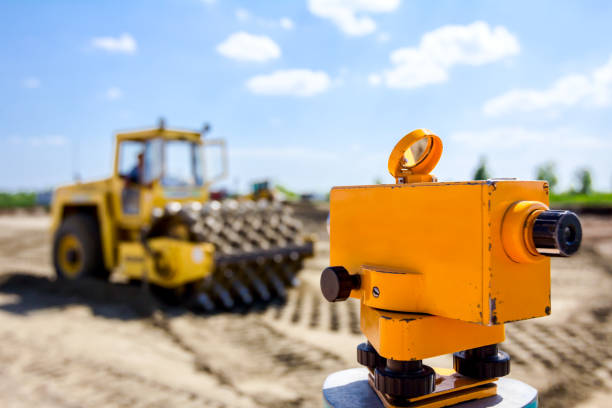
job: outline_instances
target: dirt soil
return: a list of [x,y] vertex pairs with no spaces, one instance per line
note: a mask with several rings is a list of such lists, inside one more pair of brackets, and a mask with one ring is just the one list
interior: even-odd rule
[[[318,285],[320,271],[327,265],[329,245],[324,239],[316,244],[317,254],[300,274],[301,285],[291,290],[286,303],[253,310],[202,316],[184,309],[162,307],[139,287],[93,281],[62,284],[55,282],[50,264],[49,219],[44,215],[14,215],[0,216],[0,406],[5,407],[272,407],[321,407],[321,386],[328,373],[356,366],[355,346],[364,339],[358,329],[358,304],[355,300],[330,305],[321,298]],[[552,315],[547,318],[509,324],[503,349],[509,352],[513,360],[511,376],[537,386],[544,407],[609,407],[607,396],[612,389],[612,218],[585,216],[583,220],[585,241],[580,254],[572,259],[553,260]],[[322,217],[307,217],[308,228],[324,238]],[[433,364],[450,365],[450,358],[436,358]]]

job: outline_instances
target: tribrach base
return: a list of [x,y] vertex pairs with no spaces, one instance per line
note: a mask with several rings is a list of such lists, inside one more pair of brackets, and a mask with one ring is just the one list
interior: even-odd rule
[[[368,384],[369,370],[365,368],[355,368],[337,372],[328,376],[323,387],[323,406],[327,408],[380,408],[401,407],[383,403],[372,387]],[[425,400],[417,401],[408,407],[447,407],[464,408],[538,408],[537,390],[526,384],[510,378],[501,378],[493,383],[486,383],[477,387],[492,387],[497,386],[497,391],[494,395],[477,399],[473,396],[462,402],[445,399],[437,402]],[[436,387],[444,387],[441,383]],[[469,389],[462,391],[470,393]]]
[[497,391],[497,387],[495,383],[496,378],[484,380],[479,380],[466,377],[456,373],[453,369],[434,368],[436,374],[435,385],[435,389],[433,393],[400,401],[392,401],[375,388],[373,374],[371,371],[368,376],[368,382],[380,399],[385,408],[409,407],[412,408],[440,408],[466,401],[471,400],[484,398],[496,395]]

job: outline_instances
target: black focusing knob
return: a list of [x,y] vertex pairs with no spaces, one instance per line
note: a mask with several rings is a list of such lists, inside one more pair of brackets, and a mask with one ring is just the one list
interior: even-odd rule
[[582,234],[581,224],[576,214],[570,211],[546,210],[538,215],[533,225],[532,234],[534,244],[538,253],[548,256],[566,257],[575,253],[579,248],[581,242]]
[[351,290],[360,288],[361,282],[360,275],[352,275],[342,266],[327,267],[322,273],[320,282],[322,294],[329,302],[342,301],[346,300],[350,295]]

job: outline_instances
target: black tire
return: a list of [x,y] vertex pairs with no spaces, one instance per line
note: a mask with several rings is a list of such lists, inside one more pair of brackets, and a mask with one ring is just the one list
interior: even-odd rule
[[[67,217],[61,224],[54,237],[53,248],[53,262],[58,279],[72,279],[91,278],[108,279],[109,271],[105,268],[102,253],[102,249],[98,225],[96,221],[92,216],[85,214],[74,214]],[[78,242],[75,248],[65,251],[66,242]],[[62,241],[64,244],[62,248]]]

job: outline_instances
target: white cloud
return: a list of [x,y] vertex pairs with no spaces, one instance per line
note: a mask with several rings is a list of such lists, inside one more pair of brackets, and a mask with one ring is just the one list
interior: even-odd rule
[[217,51],[221,54],[229,58],[244,61],[250,61],[263,62],[280,57],[281,53],[281,49],[273,40],[266,36],[259,36],[240,31],[231,35],[224,41],[217,46]]
[[279,23],[282,28],[287,30],[291,30],[293,29],[295,25],[293,21],[289,18],[288,17],[284,17],[280,19]]
[[124,33],[117,37],[97,37],[92,39],[91,43],[93,47],[105,50],[109,52],[115,53],[134,54],[137,49],[137,44],[134,38],[128,33]]
[[201,0],[201,2],[207,5],[212,5],[216,3],[216,0]]
[[9,143],[16,145],[26,145],[32,147],[57,147],[65,145],[69,142],[64,136],[54,135],[45,135],[47,136],[35,137],[25,137],[13,136],[9,138]]
[[308,0],[308,7],[311,13],[320,17],[329,19],[338,26],[339,29],[348,35],[355,36],[361,36],[369,34],[375,31],[377,27],[375,21],[367,15],[371,13],[387,13],[396,10],[400,4],[400,0]]
[[25,88],[30,89],[35,89],[40,87],[41,83],[40,79],[35,77],[29,77],[24,79],[22,83]]
[[243,8],[238,8],[235,12],[236,19],[242,23],[253,21],[259,26],[269,28],[281,28],[287,30],[292,30],[295,26],[294,21],[287,17],[283,17],[279,19],[269,19],[255,16],[250,12]]
[[250,14],[247,9],[240,8],[235,11],[235,13],[236,19],[239,21],[244,22],[250,19]]
[[303,97],[312,96],[326,91],[331,86],[331,80],[327,73],[320,71],[313,71],[306,69],[292,69],[288,70],[279,70],[267,75],[261,75],[253,77],[247,81],[246,86],[252,92],[257,94],[272,95],[287,95]]
[[389,33],[383,32],[384,33],[380,33],[376,36],[376,40],[380,43],[386,43],[390,41],[391,37]]
[[331,86],[334,87],[340,87],[344,85],[349,79],[350,81],[350,72],[348,68],[346,67],[340,67],[337,72],[337,73],[332,79]]
[[381,75],[375,74],[370,74],[368,77],[368,81],[370,85],[375,86],[377,86],[381,84],[382,83],[382,79]]
[[446,81],[449,76],[449,69],[453,66],[458,64],[477,66],[496,61],[506,57],[518,54],[520,50],[519,42],[515,36],[502,26],[491,28],[486,22],[478,21],[468,25],[450,25],[444,26],[423,35],[418,46],[397,49],[391,53],[390,57],[393,67],[380,74],[388,87],[408,89]]
[[105,92],[105,96],[107,100],[112,101],[117,100],[123,97],[123,91],[118,87],[111,87]]
[[391,88],[413,88],[422,86],[433,83],[443,82],[448,79],[447,68],[443,66],[418,49],[410,48],[404,48],[391,52],[390,60],[395,67],[382,73],[385,80],[386,85]]
[[570,187],[575,169],[586,166],[592,170],[594,184],[596,189],[609,189],[610,175],[609,157],[612,150],[612,138],[608,131],[599,131],[594,128],[563,126],[551,127],[513,125],[491,128],[467,128],[451,131],[446,139],[451,147],[437,169],[435,174],[443,180],[471,179],[479,156],[486,155],[490,172],[493,177],[516,177],[523,180],[532,180],[535,176],[535,169],[543,163],[551,161],[557,164],[559,183],[558,191],[562,191]]
[[550,110],[579,105],[587,105],[600,107],[609,105],[612,101],[612,55],[607,63],[587,75],[579,74],[566,75],[554,82],[549,88],[541,90],[527,89],[517,89],[509,91],[486,102],[483,107],[484,113],[491,116],[520,112],[526,112]]
[[29,143],[33,146],[62,146],[68,143],[66,137],[54,135],[49,135],[51,136],[46,136],[38,138],[33,138],[29,139]]
[[511,149],[512,148],[521,148],[527,145],[531,146],[538,145],[546,146],[549,148],[553,146],[556,150],[560,148],[566,151],[573,149],[589,149],[612,148],[612,140],[588,135],[562,128],[547,130],[539,130],[527,129],[520,127],[503,127],[490,129],[471,131],[459,131],[455,132],[450,135],[451,140],[458,142],[467,147],[470,147],[482,151]]
[[324,160],[334,160],[338,157],[336,154],[328,150],[320,150],[299,146],[287,146],[285,147],[262,147],[242,148],[234,149],[230,152],[230,156],[237,158],[273,159],[309,160],[313,159]]

